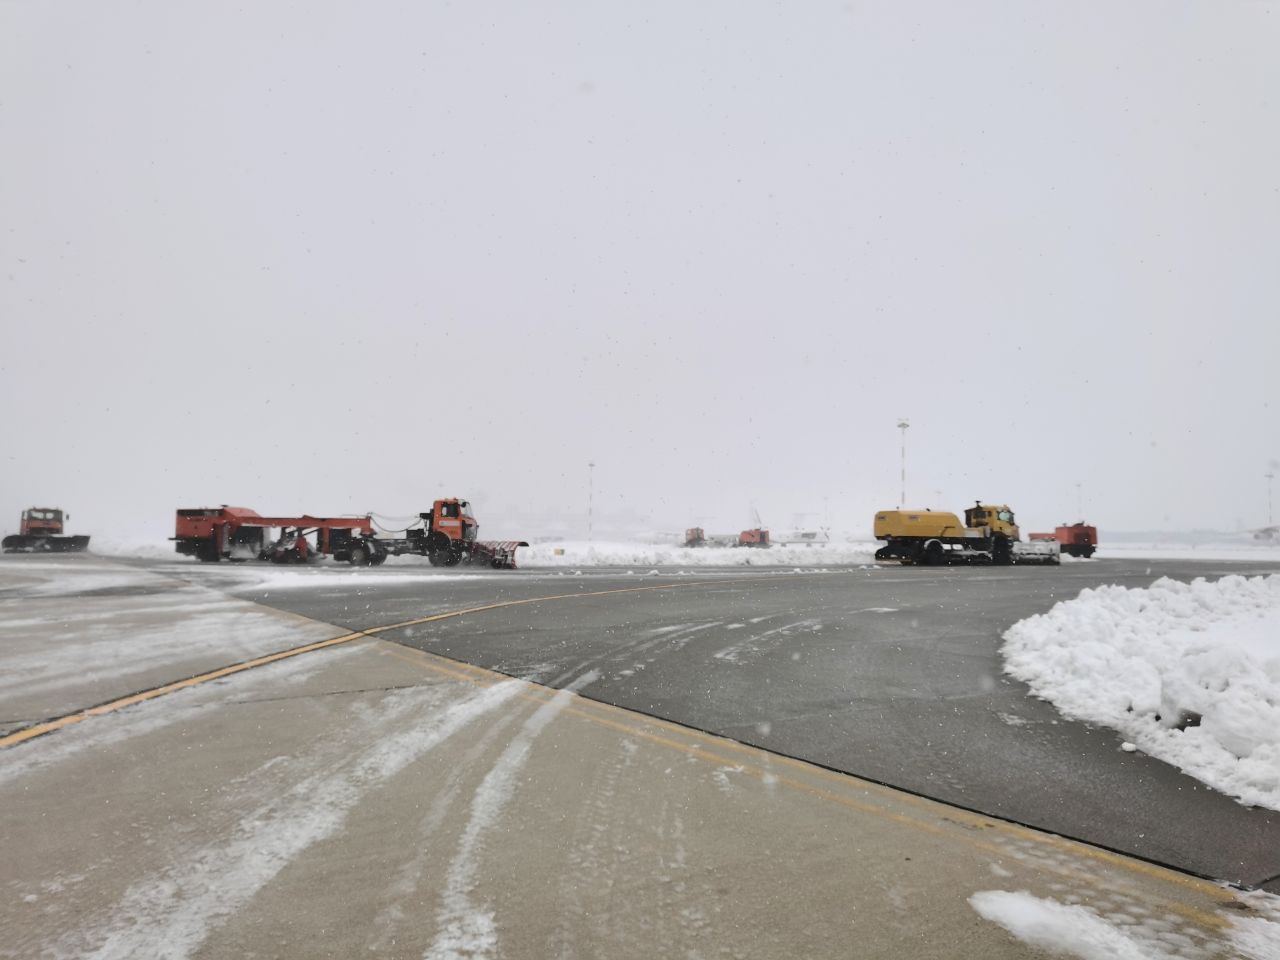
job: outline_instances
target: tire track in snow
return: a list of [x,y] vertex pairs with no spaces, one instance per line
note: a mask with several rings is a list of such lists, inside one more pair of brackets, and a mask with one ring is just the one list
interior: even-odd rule
[[[666,645],[671,650],[680,650],[692,639],[694,634],[721,625],[723,621],[711,621],[694,625],[680,624],[647,631],[638,638],[583,661],[547,682],[547,686],[556,687],[572,677],[577,677],[601,667],[608,662],[622,662],[635,661],[636,657],[654,648]],[[643,669],[644,663],[635,663],[634,667]]]
[[812,619],[806,619],[752,635],[738,642],[713,653],[713,658],[735,664],[769,651],[794,632],[804,630],[815,632],[822,629],[821,621]]
[[[433,799],[418,828],[419,841],[415,855],[398,869],[383,898],[388,903],[373,920],[374,935],[367,944],[369,950],[376,953],[396,947],[399,933],[406,918],[405,903],[417,892],[429,861],[433,854],[429,841],[442,827],[450,811],[459,805],[459,798],[465,785],[461,777],[454,775]],[[479,737],[474,740],[454,766],[455,771],[470,770],[490,749],[494,741],[515,720],[515,714],[497,717]]]
[[485,836],[495,823],[515,791],[516,777],[527,761],[533,743],[545,728],[576,695],[576,691],[597,679],[598,674],[593,671],[580,677],[537,708],[493,765],[473,796],[470,816],[447,874],[443,901],[437,915],[437,935],[424,955],[425,960],[451,960],[495,956],[497,949],[497,935],[493,909],[475,904],[471,897]]
[[608,923],[614,912],[592,913],[584,903],[581,894],[582,888],[611,891],[616,879],[604,851],[616,848],[607,843],[608,835],[615,825],[619,808],[615,800],[620,778],[634,763],[640,745],[629,737],[621,742],[622,753],[618,760],[606,763],[582,805],[569,846],[568,862],[572,870],[565,871],[559,885],[560,897],[565,906],[561,911],[553,949],[547,955],[569,960],[577,955],[576,945],[583,941],[575,926],[591,925],[596,942],[607,942],[610,933]]
[[[240,819],[231,837],[223,837],[187,854],[187,860],[131,886],[116,905],[106,923],[63,939],[58,954],[106,960],[156,957],[170,960],[192,956],[219,924],[246,905],[278,873],[307,848],[333,834],[368,791],[399,772],[480,717],[514,698],[525,685],[513,680],[494,685],[449,706],[423,724],[377,740],[375,746],[363,752],[358,746],[344,767],[309,776]],[[438,702],[439,691],[405,696],[413,712]]]

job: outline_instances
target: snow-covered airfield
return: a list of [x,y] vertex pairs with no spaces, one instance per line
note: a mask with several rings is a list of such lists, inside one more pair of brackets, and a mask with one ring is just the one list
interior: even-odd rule
[[[409,562],[367,571],[327,563],[311,569],[79,558],[7,558],[0,566],[0,653],[12,682],[2,689],[9,729],[106,701],[111,709],[0,752],[0,817],[19,884],[0,914],[17,955],[243,956],[286,934],[300,957],[337,941],[348,953],[404,948],[419,956],[539,956],[563,941],[606,943],[611,956],[650,956],[655,941],[667,952],[713,939],[745,956],[777,954],[769,931],[787,930],[787,947],[811,957],[830,952],[829,924],[844,925],[872,954],[893,952],[899,923],[946,955],[959,928],[982,956],[1022,956],[1020,943],[1096,956],[1265,956],[1280,934],[1280,917],[1266,893],[1239,893],[1080,845],[583,699],[577,692],[642,681],[661,659],[706,642],[722,684],[778,661],[803,664],[832,643],[851,656],[877,636],[860,632],[911,613],[900,576],[931,573],[861,562],[804,565],[793,559],[740,574],[793,585],[813,604],[818,587],[842,596],[859,579],[883,604],[856,606],[846,633],[825,600],[799,625],[738,614],[720,622],[640,630],[633,667],[609,657],[585,664],[555,692],[368,636],[115,709],[119,696],[280,649],[341,638],[344,628],[253,603],[249,598],[367,613],[385,598],[397,611],[432,612],[469,589],[566,594],[568,582],[616,591],[702,581],[710,596],[733,596],[732,573],[658,561],[659,554],[596,545],[597,574],[588,548],[562,564],[510,574],[440,571]],[[1093,669],[1078,683],[1110,698],[1131,697],[1135,729],[1114,724],[1147,754],[1174,737],[1203,736],[1202,753],[1249,748],[1256,762],[1269,756],[1265,728],[1241,723],[1232,711],[1266,701],[1254,662],[1265,671],[1276,578],[1226,578],[1190,585],[1165,580],[1141,589],[1094,588],[1008,630],[1008,669],[1028,658],[1070,689],[1071,674],[1049,669],[1087,625]],[[1144,675],[1157,669],[1170,702],[1203,718],[1183,731],[1155,722],[1150,684],[1121,692],[1097,680]],[[771,908],[779,883],[807,902],[810,920],[799,930]],[[1241,795],[1267,788],[1265,764],[1214,786]],[[1039,739],[1045,721],[1011,718],[1010,743]],[[1090,574],[1107,569],[1097,560],[1017,575]],[[620,913],[609,891],[622,883],[634,908]],[[949,590],[982,570],[943,571]],[[745,838],[765,857],[754,866],[740,862]],[[340,865],[346,885],[316,887]],[[1205,688],[1205,663],[1227,682]],[[759,563],[769,551],[729,551]],[[1016,637],[1041,640],[1018,654]],[[1064,715],[1083,715],[1061,694]],[[1252,701],[1220,696],[1239,687]],[[991,924],[972,928],[973,911]]]

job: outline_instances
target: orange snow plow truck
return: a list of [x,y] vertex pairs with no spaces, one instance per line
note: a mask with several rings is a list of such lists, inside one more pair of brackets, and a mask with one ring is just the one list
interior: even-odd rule
[[[32,507],[22,512],[20,522],[20,533],[5,537],[0,545],[5,553],[30,552],[82,552],[87,550],[90,539],[89,535],[64,536],[64,512],[60,508]],[[70,520],[69,513],[65,520]]]
[[418,514],[418,520],[395,538],[380,537],[374,532],[372,516],[320,517],[305,515],[290,517],[264,517],[245,507],[178,509],[173,539],[177,552],[207,562],[259,559],[282,563],[306,562],[324,554],[353,565],[380,565],[391,555],[415,554],[427,557],[433,565],[451,566],[466,562],[501,569],[516,568],[516,548],[528,545],[527,541],[478,541],[478,525],[466,500],[452,498],[435,500],[432,510]]

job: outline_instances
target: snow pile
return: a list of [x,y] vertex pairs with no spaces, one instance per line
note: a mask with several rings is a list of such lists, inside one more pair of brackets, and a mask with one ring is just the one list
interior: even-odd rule
[[1027,944],[1051,953],[1077,957],[1087,960],[1152,960],[1168,956],[1164,951],[1150,952],[1132,938],[1088,908],[1040,898],[1029,893],[990,890],[976,893],[969,898],[970,906],[984,918],[999,925]]
[[1176,766],[1205,783],[1244,802],[1280,810],[1280,575],[1265,577],[1228,576],[1212,583],[1201,578],[1189,584],[1162,578],[1147,589],[1106,586],[1082,591],[1078,597],[1012,626],[1004,635],[1005,670],[1068,716],[1112,727],[1147,753]]
[[89,549],[91,553],[107,557],[117,556],[122,557],[157,559],[174,559],[177,555],[173,542],[120,538],[116,537],[93,535],[90,541]]
[[597,542],[568,541],[536,544],[516,551],[519,567],[650,566],[779,566],[783,567],[863,564],[872,562],[874,553],[880,544],[871,541],[839,544],[774,546],[769,548],[708,547],[690,548],[633,542]]
[[[1178,960],[1189,955],[1203,955],[1186,934],[1197,931],[1169,932],[1169,919],[1113,913],[1105,917],[1089,907],[1037,897],[1025,891],[988,890],[974,893],[968,903],[982,917],[1001,926],[1024,943],[1052,954],[1089,960]],[[1275,960],[1280,954],[1280,898],[1256,891],[1236,895],[1254,915],[1243,917],[1233,912],[1213,938],[1246,960]]]

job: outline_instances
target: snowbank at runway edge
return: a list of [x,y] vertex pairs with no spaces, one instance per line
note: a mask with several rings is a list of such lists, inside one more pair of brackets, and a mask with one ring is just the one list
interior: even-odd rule
[[1244,803],[1280,810],[1280,575],[1247,578],[1233,575],[1211,582],[1200,578],[1189,584],[1164,578],[1142,590],[1113,585],[1083,590],[1078,597],[1014,625],[1004,634],[1005,671],[1028,684],[1034,694],[1053,703],[1063,715],[1112,727],[1139,748]]
[[768,548],[707,547],[693,548],[627,541],[604,542],[565,541],[534,544],[517,552],[519,566],[555,567],[562,566],[762,566],[805,567],[872,563],[874,551],[881,545],[874,542],[851,542],[809,546],[803,545],[775,546]]
[[1280,544],[1246,542],[1192,544],[1168,543],[1145,543],[1122,541],[1105,541],[1099,544],[1097,557],[1112,558],[1218,561],[1240,561],[1273,562],[1280,561]]
[[114,556],[151,559],[180,559],[172,542],[115,538],[108,536],[92,535],[88,552],[106,557]]
[[[616,541],[590,543],[583,541],[533,543],[517,551],[517,562],[521,567],[662,566],[761,566],[804,567],[871,563],[873,553],[881,545],[873,541],[837,543],[811,546],[800,545],[776,546],[765,549],[722,547],[689,548],[640,542]],[[122,556],[180,560],[170,543],[120,541],[104,538],[100,543],[96,538],[91,544],[92,552],[107,556]],[[413,557],[399,559],[408,564],[426,563],[425,559]]]

